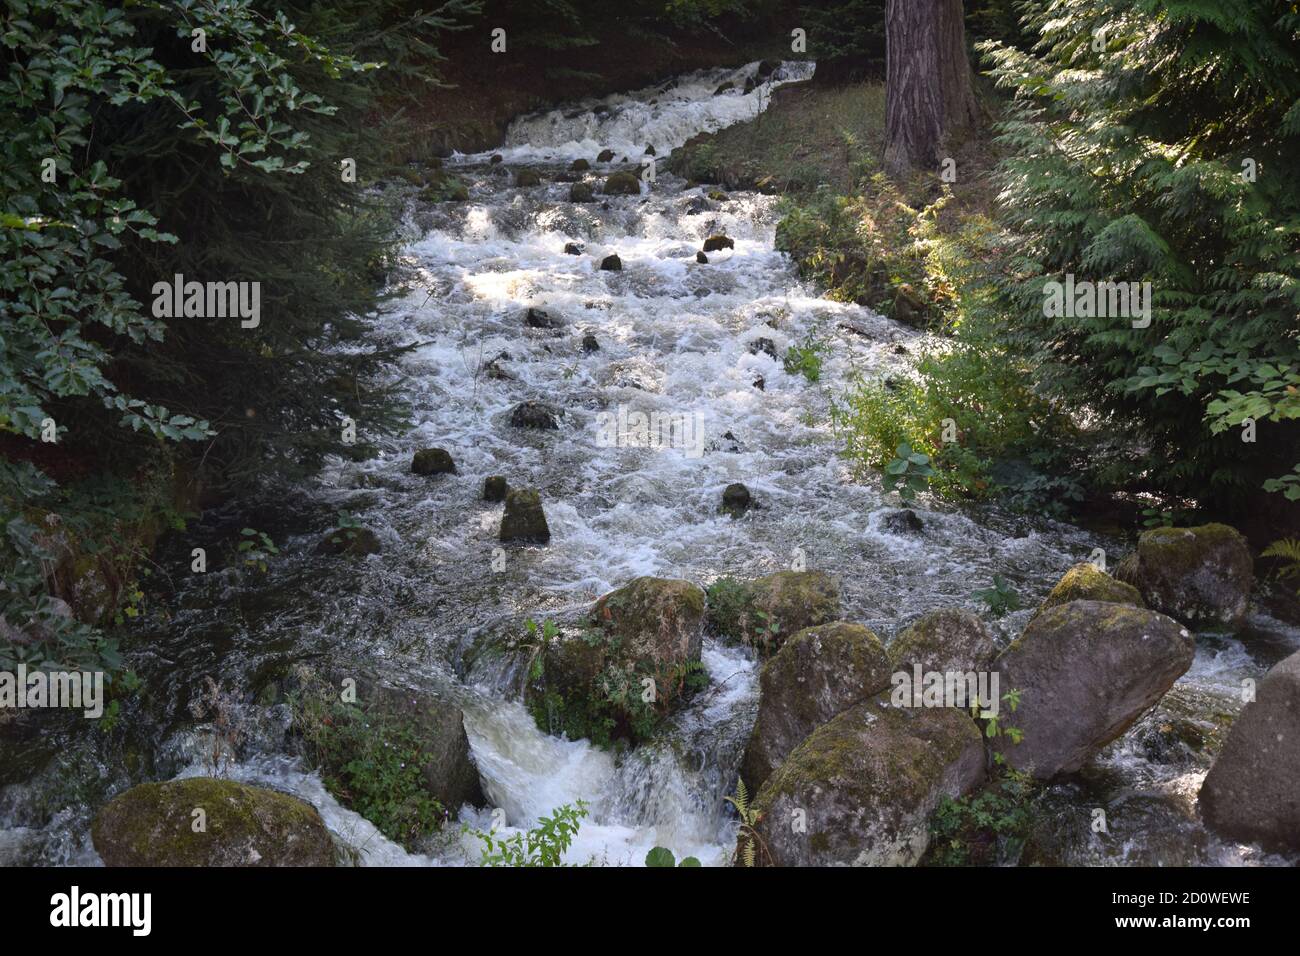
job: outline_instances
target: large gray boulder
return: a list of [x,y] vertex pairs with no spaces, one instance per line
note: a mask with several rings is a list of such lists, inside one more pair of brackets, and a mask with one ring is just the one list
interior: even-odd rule
[[1115,577],[1136,587],[1150,607],[1197,629],[1237,629],[1244,621],[1253,584],[1253,563],[1246,540],[1240,533],[1227,525],[1213,523],[1193,528],[1159,528],[1148,530],[1140,536],[1136,551],[1116,566]]
[[[980,729],[964,711],[951,708],[895,708],[885,695],[855,705],[812,733],[786,759],[759,791],[752,808],[760,816],[754,828],[756,862],[766,866],[911,866],[921,859],[929,843],[928,819],[944,796],[956,798],[975,789],[985,778],[985,755]],[[742,854],[747,834],[742,829],[740,840]]]
[[761,669],[759,711],[743,761],[741,773],[751,792],[756,792],[792,750],[814,730],[848,708],[887,688],[890,678],[890,665],[879,638],[869,628],[849,622],[837,622],[800,631],[791,637]]
[[[310,805],[290,795],[229,780],[195,777],[161,783],[143,783],[123,793],[102,808],[92,823],[93,846],[107,866],[213,867],[334,866],[334,844],[318,812]],[[204,821],[200,832],[196,832],[198,819]]]
[[1020,703],[1014,714],[1004,701],[999,714],[1002,727],[1017,727],[1024,737],[1018,745],[999,737],[994,749],[1002,752],[1010,765],[1044,780],[1080,769],[1099,749],[1114,740],[1162,696],[1189,667],[1194,657],[1194,640],[1188,630],[1169,617],[1144,608],[1101,601],[1077,601],[1044,610],[1030,622],[1021,638],[1008,647],[993,664],[1000,677],[1000,696],[1019,691]]
[[1201,812],[1208,826],[1224,836],[1245,842],[1255,842],[1273,851],[1300,851],[1300,651],[1274,666],[1257,687],[1256,700],[1246,705],[1234,723],[1217,758],[1206,777],[1199,795]]

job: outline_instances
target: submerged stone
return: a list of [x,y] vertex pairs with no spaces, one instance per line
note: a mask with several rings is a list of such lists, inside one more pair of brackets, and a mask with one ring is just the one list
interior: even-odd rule
[[549,540],[550,533],[539,494],[536,490],[530,489],[508,490],[505,500],[505,508],[500,529],[499,537],[502,542],[512,542],[546,544]]

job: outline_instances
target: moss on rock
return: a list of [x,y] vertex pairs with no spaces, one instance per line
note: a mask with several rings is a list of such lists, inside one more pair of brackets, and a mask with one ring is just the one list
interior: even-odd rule
[[[333,841],[315,808],[293,796],[228,780],[197,777],[160,783],[141,784],[116,797],[97,814],[91,830],[95,848],[107,866],[332,866],[336,862]],[[198,818],[204,821],[202,832],[195,832]]]
[[814,730],[846,709],[889,686],[890,665],[878,635],[862,625],[841,621],[799,631],[785,642],[777,654],[763,666],[760,676],[759,712],[743,760],[741,774],[751,792],[756,792],[787,755]]
[[[760,790],[752,805],[759,818],[756,828],[759,862],[782,866],[915,865],[928,845],[928,818],[943,796],[957,797],[977,787],[985,778],[985,759],[980,730],[964,711],[948,708],[892,708],[886,695],[855,705],[815,731],[793,751]],[[806,821],[804,828],[790,825],[797,818]]]
[[1078,600],[1089,600],[1131,605],[1138,607],[1146,607],[1140,592],[1130,584],[1115,579],[1087,561],[1071,567],[1049,593],[1035,613],[1035,617],[1046,609]]

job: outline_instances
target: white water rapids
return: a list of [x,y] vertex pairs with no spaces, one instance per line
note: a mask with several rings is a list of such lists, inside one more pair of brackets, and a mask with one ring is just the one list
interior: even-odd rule
[[[713,91],[755,76],[753,63],[517,120],[492,165],[488,154],[455,157],[445,165],[470,183],[470,201],[418,208],[406,255],[420,285],[372,320],[375,340],[415,346],[393,373],[413,411],[414,429],[367,462],[334,461],[314,494],[319,505],[348,510],[380,535],[383,553],[322,568],[310,548],[320,531],[290,540],[265,587],[286,596],[255,616],[213,612],[246,585],[229,578],[181,604],[173,625],[186,644],[157,649],[178,686],[212,662],[186,663],[196,644],[258,663],[271,643],[355,650],[418,684],[453,692],[466,710],[466,727],[488,799],[514,831],[579,798],[591,808],[567,860],[637,866],[656,844],[714,865],[727,862],[734,844],[734,820],[725,803],[756,707],[756,664],[741,651],[706,642],[704,658],[712,682],[663,737],[621,761],[586,743],[542,734],[497,674],[454,675],[467,638],[529,615],[539,620],[581,607],[639,574],[680,577],[705,585],[725,574],[748,577],[786,568],[797,559],[841,577],[846,615],[890,639],[920,614],[940,606],[978,607],[971,594],[1003,573],[1032,608],[1067,567],[1114,543],[1058,522],[920,501],[921,533],[897,535],[881,524],[897,507],[873,481],[853,482],[829,423],[829,403],[855,375],[904,374],[920,333],[861,307],[821,299],[773,247],[777,199],[740,191],[718,202],[663,171],[636,196],[601,197],[598,184],[608,172],[637,165],[650,144],[660,161],[690,136],[754,117],[776,84],[807,78],[810,65],[788,64],[750,93]],[[1258,851],[1222,843],[1203,831],[1190,809],[1207,761],[1156,761],[1144,742],[1166,713],[1160,709],[1102,754],[1093,790],[1063,789],[1062,805],[1086,823],[1059,851],[1064,862],[1213,863],[1264,861]],[[455,831],[425,853],[409,854],[332,798],[271,734],[229,769],[231,776],[293,792],[312,803],[362,864],[436,865],[478,862],[478,841]],[[60,764],[0,790],[0,862],[96,862],[85,829],[91,806],[41,813],[37,797]],[[1232,702],[1242,676],[1260,677],[1268,663],[1233,639],[1202,643],[1192,670],[1178,685],[1194,719],[1240,706]],[[552,535],[549,546],[510,549],[504,572],[491,570],[501,507],[481,501],[483,477],[497,474],[541,492]],[[619,409],[691,417],[704,425],[704,455],[673,448],[600,447],[596,415]],[[829,344],[820,382],[810,383],[754,344],[768,338],[778,354],[810,338]],[[508,426],[510,408],[524,400],[544,400],[563,413],[558,431],[533,432]],[[173,728],[156,765],[192,775],[201,732]],[[557,176],[577,157],[591,160],[596,202],[573,205]],[[460,474],[432,480],[408,474],[414,448],[446,447]],[[735,480],[749,486],[759,507],[739,521],[719,514],[721,490]],[[521,315],[533,306],[563,319],[559,330],[528,329]],[[1110,807],[1111,836],[1087,832],[1087,807]],[[704,238],[722,232],[736,245],[695,262]],[[543,185],[516,189],[512,173],[528,165],[542,172]],[[1006,638],[1025,624],[1027,609],[996,624]],[[461,820],[486,829],[493,821],[489,810],[467,811]],[[597,269],[609,253],[622,258],[622,272]],[[586,333],[596,335],[599,352],[582,351]],[[605,148],[615,151],[613,164],[594,163]],[[508,379],[484,374],[492,359]],[[580,256],[563,253],[569,241],[583,244]]]

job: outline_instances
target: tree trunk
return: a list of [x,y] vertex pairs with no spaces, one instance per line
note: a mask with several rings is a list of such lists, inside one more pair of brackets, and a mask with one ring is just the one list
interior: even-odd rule
[[944,143],[951,134],[979,124],[980,108],[973,89],[971,69],[966,54],[962,0],[887,0],[886,15],[887,67],[887,113],[885,167],[893,175],[905,174],[915,168],[937,168],[944,157]]

